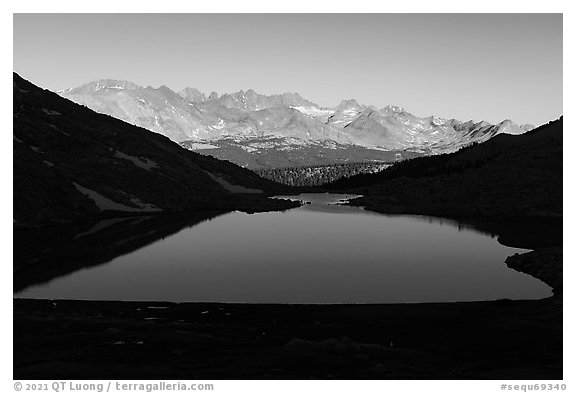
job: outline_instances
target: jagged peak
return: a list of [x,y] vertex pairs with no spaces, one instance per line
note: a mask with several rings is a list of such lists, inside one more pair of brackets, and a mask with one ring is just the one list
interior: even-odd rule
[[384,111],[388,111],[392,112],[401,113],[405,112],[405,109],[402,107],[395,105],[388,105],[381,109]]
[[521,134],[527,131],[527,130],[517,125],[516,123],[509,119],[506,119],[497,124],[498,132],[501,133],[516,135]]
[[204,94],[203,92],[198,89],[194,87],[186,87],[179,91],[182,92],[194,92]]
[[440,126],[445,124],[449,121],[447,119],[443,118],[433,115],[432,115],[427,118],[428,119],[429,119],[431,125],[438,126]]
[[193,87],[187,87],[178,92],[178,93],[181,97],[188,100],[192,102],[202,102],[206,101],[206,94],[198,89]]
[[350,99],[346,99],[342,100],[338,106],[339,107],[357,106],[361,106],[360,105],[354,98],[348,98]]
[[156,89],[156,90],[168,92],[175,93],[174,91],[165,85],[161,85],[160,87]]
[[281,95],[285,97],[293,97],[302,98],[302,96],[297,92],[285,92],[281,94]]
[[176,97],[180,99],[183,99],[183,97],[165,85],[163,85],[157,88],[154,88],[150,86],[146,87],[146,90],[154,91],[159,92],[165,96],[170,97]]

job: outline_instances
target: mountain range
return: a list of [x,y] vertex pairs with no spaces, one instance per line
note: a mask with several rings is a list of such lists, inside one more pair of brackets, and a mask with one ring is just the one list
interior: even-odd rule
[[[324,108],[292,92],[266,96],[251,89],[230,94],[204,93],[190,86],[177,93],[165,86],[157,88],[139,86],[131,82],[107,79],[87,83],[79,87],[58,92],[61,96],[99,112],[164,135],[190,149],[225,159],[250,168],[277,167],[284,165],[306,165],[311,156],[321,157],[334,156],[330,151],[337,149],[344,150],[336,159],[313,160],[315,164],[364,160],[389,161],[390,153],[412,152],[425,155],[453,151],[475,142],[483,142],[498,134],[520,134],[534,127],[530,125],[520,126],[508,119],[494,125],[484,121],[460,121],[456,119],[445,119],[434,116],[418,117],[397,106],[390,105],[380,109],[373,106],[360,104],[354,99],[344,100],[334,108]],[[277,160],[270,158],[270,151],[290,151],[290,155],[304,157],[303,159]],[[351,158],[345,152],[348,148],[364,149],[363,153]]]

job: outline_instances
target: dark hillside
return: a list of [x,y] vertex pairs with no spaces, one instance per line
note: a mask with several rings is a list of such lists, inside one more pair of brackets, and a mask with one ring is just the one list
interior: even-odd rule
[[364,206],[371,210],[390,213],[408,213],[484,219],[492,221],[539,221],[562,222],[562,139],[563,119],[561,118],[522,135],[499,135],[484,143],[471,146],[454,153],[413,159],[399,163],[376,174],[361,175],[339,180],[324,187],[334,191],[352,191],[366,196],[355,200],[352,204]]
[[252,172],[227,162],[190,152],[163,136],[95,112],[36,86],[14,74],[13,90],[14,110],[13,148],[14,198],[14,223],[20,225],[65,222],[110,216],[174,212],[189,210],[266,210],[286,207],[286,201],[271,201],[264,197],[273,193],[287,192],[289,188],[261,178]]

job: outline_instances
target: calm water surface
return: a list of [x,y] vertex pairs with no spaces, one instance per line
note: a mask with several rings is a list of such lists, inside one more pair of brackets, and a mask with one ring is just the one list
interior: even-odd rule
[[310,203],[300,208],[287,211],[252,214],[232,212],[198,224],[103,264],[77,271],[44,284],[28,287],[14,296],[25,298],[182,301],[205,302],[298,303],[378,303],[466,301],[501,299],[534,299],[551,295],[551,288],[534,278],[507,268],[504,262],[507,256],[527,251],[501,245],[490,235],[460,227],[455,222],[416,216],[388,216],[367,212],[362,209],[334,204],[348,196],[332,194],[302,194],[296,198]]

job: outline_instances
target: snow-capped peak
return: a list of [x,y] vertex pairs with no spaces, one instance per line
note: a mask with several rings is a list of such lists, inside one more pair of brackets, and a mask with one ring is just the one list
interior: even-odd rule
[[509,134],[513,135],[517,135],[522,134],[527,131],[527,130],[519,126],[515,123],[512,121],[508,119],[506,119],[497,125],[499,134],[500,133]]
[[436,126],[440,126],[445,124],[447,121],[447,119],[441,118],[436,116],[432,116],[431,121],[432,124]]

